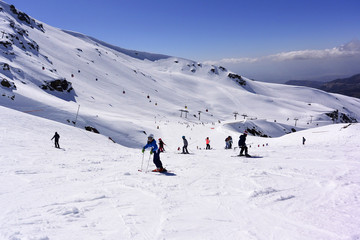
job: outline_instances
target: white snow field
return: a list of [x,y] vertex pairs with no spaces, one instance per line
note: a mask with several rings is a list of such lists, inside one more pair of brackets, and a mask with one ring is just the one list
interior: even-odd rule
[[[0,163],[0,204],[2,208],[0,215],[0,238],[13,240],[24,239],[34,240],[93,239],[254,239],[360,239],[360,153],[360,125],[336,124],[308,130],[272,139],[266,139],[248,136],[248,142],[252,143],[249,152],[257,158],[232,157],[238,154],[238,150],[225,150],[222,143],[211,143],[214,150],[197,150],[191,142],[201,141],[197,131],[210,134],[215,138],[226,136],[220,126],[213,129],[200,126],[194,126],[189,149],[193,154],[188,155],[178,154],[174,140],[161,157],[164,166],[171,171],[167,174],[137,171],[141,167],[142,155],[140,150],[123,147],[102,136],[59,123],[0,107],[2,114],[0,125],[0,144],[1,148]],[[60,149],[54,148],[50,140],[56,130],[60,135]],[[175,124],[166,130],[176,136],[183,127]],[[144,160],[145,171],[149,154],[147,150]],[[155,168],[151,160],[149,170]],[[302,136],[308,140],[302,145]],[[181,137],[177,141],[181,146]]]
[[[187,239],[277,239],[332,239],[351,240],[360,239],[360,127],[357,123],[360,119],[360,99],[333,94],[310,88],[258,82],[236,74],[220,66],[213,66],[186,59],[119,48],[82,34],[61,30],[40,22],[0,0],[0,27],[2,31],[0,42],[0,180],[0,240],[52,240]],[[163,165],[170,171],[166,174],[149,172],[155,167],[147,150],[144,155],[140,152],[150,133],[164,140],[166,152],[161,154]],[[252,158],[237,157],[239,149],[225,150],[225,137],[232,136],[236,148],[239,135],[246,130],[250,132],[247,141]],[[189,155],[180,154],[183,135],[189,140]],[[51,139],[56,131],[60,134],[60,149],[56,149]],[[210,137],[212,150],[204,150],[206,137]],[[98,130],[100,134],[84,131],[85,127]],[[307,143],[301,144],[304,136]]]

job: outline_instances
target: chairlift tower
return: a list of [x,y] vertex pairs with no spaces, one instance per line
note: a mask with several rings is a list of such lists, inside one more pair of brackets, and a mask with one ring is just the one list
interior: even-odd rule
[[294,118],[295,122],[295,128],[297,124],[297,122],[299,119],[298,118]]
[[240,113],[237,112],[233,112],[235,119],[236,120],[237,119],[237,115]]

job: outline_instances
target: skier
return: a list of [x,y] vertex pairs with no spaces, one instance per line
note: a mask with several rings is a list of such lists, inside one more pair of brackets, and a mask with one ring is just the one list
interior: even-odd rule
[[55,148],[60,148],[59,144],[59,140],[60,136],[56,131],[55,134],[52,138],[51,140],[55,139]]
[[208,136],[206,139],[206,149],[209,150],[210,150],[210,141]]
[[232,138],[233,137],[229,136],[225,139],[226,145],[225,149],[231,149],[232,147]]
[[144,147],[143,146],[142,153],[144,153],[146,148],[151,147],[150,154],[154,154],[153,161],[153,162],[156,166],[156,169],[152,171],[155,172],[164,172],[168,171],[164,168],[163,169],[162,163],[160,160],[160,152],[157,145],[155,140],[154,139],[154,135],[152,134],[151,133],[148,137],[148,141],[146,145]]
[[[248,146],[247,148],[245,141],[246,143],[247,131],[245,131],[244,134],[239,137],[238,145],[240,149],[241,148],[239,156],[242,156],[251,157],[248,153]],[[245,150],[245,156],[243,153]]]
[[229,136],[229,149],[233,148],[232,147],[232,145],[233,141],[231,136]]
[[305,145],[306,138],[305,140],[304,136],[302,139],[303,145]]
[[166,145],[162,140],[161,138],[157,139],[159,140],[159,148],[160,152],[164,152],[165,151],[164,146],[165,145]]
[[185,137],[186,136],[182,136],[183,141],[184,145],[183,148],[183,152],[181,153],[185,154],[189,154],[187,147],[188,146],[188,142]]

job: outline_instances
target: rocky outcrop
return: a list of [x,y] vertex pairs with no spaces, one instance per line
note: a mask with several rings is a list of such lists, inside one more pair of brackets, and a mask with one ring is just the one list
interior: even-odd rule
[[95,128],[90,126],[86,126],[85,129],[85,130],[95,133],[99,134],[100,132]]
[[76,102],[76,93],[72,86],[72,83],[68,81],[65,79],[55,79],[57,80],[48,81],[44,81],[44,84],[40,85],[39,87],[46,91],[50,94],[54,96],[62,99],[66,101],[72,101]]
[[258,136],[268,138],[266,137],[270,137],[268,135],[264,134],[261,130],[257,129],[255,128],[257,127],[252,127],[254,128],[249,129],[251,128],[247,128],[246,131],[254,136]]
[[12,46],[16,46],[21,49],[32,53],[36,55],[39,53],[39,46],[35,41],[30,38],[29,37],[28,31],[18,24],[17,24],[13,21],[10,20],[9,23],[10,27],[12,28],[13,32],[4,32],[0,41],[0,49],[2,49],[5,54],[9,55],[12,51],[14,47]]
[[38,23],[33,19],[27,15],[27,14],[16,9],[14,5],[10,5],[10,11],[23,23],[32,28],[38,29],[39,30],[43,32],[45,32],[43,25],[40,23]]
[[69,82],[65,79],[56,79],[58,80],[49,81],[45,81],[45,84],[40,87],[44,90],[56,91],[61,92],[66,92],[71,93],[69,92],[73,91],[72,84],[73,83]]
[[5,88],[8,88],[10,90],[16,90],[16,86],[14,82],[8,81],[8,80],[4,78],[4,79],[1,80],[0,85]]
[[228,76],[229,78],[235,80],[239,85],[244,86],[246,85],[246,82],[240,75],[232,73],[229,73]]
[[4,89],[8,91],[6,91],[1,93],[2,98],[3,97],[7,97],[8,99],[15,100],[15,96],[12,92],[14,91],[12,90],[16,90],[16,86],[14,82],[10,81],[6,80],[8,79],[3,78],[0,82],[0,89]]
[[326,113],[326,115],[330,117],[334,123],[357,123],[357,119],[352,117],[347,114],[342,113],[337,110],[334,111],[330,113]]

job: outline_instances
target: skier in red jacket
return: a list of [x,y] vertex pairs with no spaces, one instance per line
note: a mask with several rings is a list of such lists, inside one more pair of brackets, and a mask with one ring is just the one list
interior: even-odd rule
[[206,149],[208,150],[212,149],[210,147],[210,141],[208,136],[206,139]]

